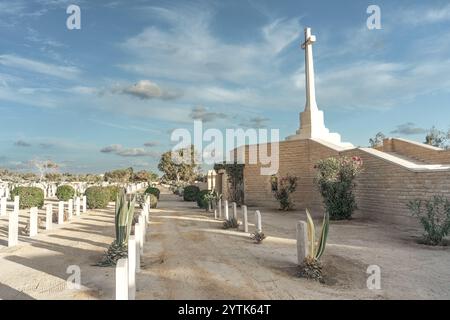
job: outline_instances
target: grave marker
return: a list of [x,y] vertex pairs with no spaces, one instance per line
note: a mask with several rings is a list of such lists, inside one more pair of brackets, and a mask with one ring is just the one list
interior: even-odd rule
[[242,206],[243,218],[244,232],[248,233],[248,223],[247,206],[245,205]]
[[69,199],[68,202],[68,220],[71,220],[73,215],[73,199]]
[[45,225],[46,230],[51,230],[52,228],[53,210],[53,204],[50,203],[46,205],[46,221]]
[[1,197],[0,200],[0,216],[6,216],[7,214],[7,198],[5,197]]
[[37,207],[33,207],[30,209],[29,228],[29,236],[32,237],[36,236],[38,232],[38,209]]
[[262,229],[261,214],[259,210],[256,210],[255,214],[256,218],[256,231],[259,233],[263,232],[262,231]]
[[19,211],[17,210],[12,210],[14,211],[10,213],[8,217],[9,218],[8,229],[8,247],[12,247],[18,244],[18,237],[19,217]]
[[302,265],[305,258],[307,257],[308,253],[308,244],[307,227],[307,223],[303,221],[299,221],[297,224],[296,233],[297,245],[297,249],[298,265]]
[[128,296],[129,300],[135,300],[136,288],[136,280],[135,282],[136,274],[136,249],[135,236],[131,235],[130,236],[128,242],[128,281],[129,279],[128,286]]
[[116,279],[116,300],[128,300],[128,259],[126,258],[122,258],[117,261],[116,269],[115,273]]
[[82,212],[85,213],[87,212],[87,197],[85,196],[83,196],[82,201]]
[[58,204],[58,222],[56,222],[60,225],[64,223],[64,203],[63,201],[59,201]]
[[229,220],[228,204],[228,201],[226,200],[225,199],[224,203],[225,219],[228,220]]

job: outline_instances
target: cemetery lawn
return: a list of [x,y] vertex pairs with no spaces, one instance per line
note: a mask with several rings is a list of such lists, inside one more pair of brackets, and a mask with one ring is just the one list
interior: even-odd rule
[[[417,243],[418,231],[356,219],[351,221],[333,222],[330,229],[329,243],[323,256],[325,279],[325,284],[298,278],[295,235],[296,220],[305,219],[303,213],[261,210],[263,231],[268,237],[260,244],[256,244],[242,231],[222,230],[222,222],[214,220],[213,214],[198,209],[195,202],[184,202],[179,197],[163,191],[157,210],[152,208],[143,257],[141,259],[141,272],[136,275],[137,288],[136,299],[418,299],[450,299],[450,247],[431,248]],[[54,225],[54,230],[48,231],[40,229],[37,237],[30,239],[23,235],[19,236],[19,245],[13,248],[6,248],[7,222],[6,218],[0,218],[0,299],[114,299],[115,269],[94,266],[113,239],[114,234],[113,205],[107,209],[91,211],[62,226]],[[366,268],[373,264],[381,266],[381,290],[368,290],[366,286]],[[78,265],[81,270],[81,290],[72,290],[66,286],[68,265]],[[254,231],[254,208],[249,208],[250,232]],[[25,212],[21,212],[20,227],[25,225]]]

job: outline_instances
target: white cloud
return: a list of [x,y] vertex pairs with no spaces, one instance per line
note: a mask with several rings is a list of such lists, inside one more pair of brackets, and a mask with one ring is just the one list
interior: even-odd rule
[[26,58],[21,57],[16,55],[5,54],[0,56],[0,64],[8,67],[46,75],[64,79],[74,79],[78,77],[82,72],[76,67],[72,66],[64,66],[47,63],[42,62]]
[[421,26],[419,25],[438,23],[450,21],[450,4],[445,4],[447,5],[435,6],[437,7],[423,6],[416,7],[412,6],[407,8],[402,8],[397,12],[397,16],[400,17],[403,23],[412,25]]

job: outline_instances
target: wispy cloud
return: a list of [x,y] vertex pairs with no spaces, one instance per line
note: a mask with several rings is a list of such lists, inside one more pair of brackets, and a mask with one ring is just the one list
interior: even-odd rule
[[0,65],[2,65],[11,68],[23,70],[55,77],[65,79],[73,79],[77,77],[81,74],[81,70],[76,67],[72,66],[65,66],[47,63],[22,57],[15,55],[8,54],[0,55]]
[[177,98],[181,96],[182,93],[171,90],[161,88],[159,85],[149,80],[142,80],[132,85],[126,86],[117,86],[113,87],[112,92],[130,95],[144,100],[149,99],[156,99],[169,100]]
[[210,122],[214,121],[218,119],[223,119],[227,117],[227,115],[223,113],[213,112],[208,111],[205,107],[201,106],[199,106],[192,108],[190,115],[191,119],[196,120],[200,120],[204,122]]
[[123,157],[156,157],[159,155],[157,152],[145,150],[144,148],[124,148],[122,145],[118,144],[112,144],[101,149],[100,152],[105,153],[109,153],[117,155]]

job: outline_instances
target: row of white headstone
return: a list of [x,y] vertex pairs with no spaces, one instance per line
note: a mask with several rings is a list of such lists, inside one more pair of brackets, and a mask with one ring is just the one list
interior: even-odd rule
[[116,277],[116,292],[115,290],[116,300],[134,300],[136,293],[136,273],[140,273],[140,259],[144,252],[144,244],[146,240],[147,226],[149,222],[150,210],[150,198],[147,197],[138,218],[138,222],[134,226],[134,235],[130,235],[128,242],[128,257],[117,260],[115,275]]
[[[8,212],[8,202],[6,197],[0,198],[0,216],[8,216],[8,247],[12,247],[18,244],[19,224],[19,204],[20,200],[19,196],[15,196],[14,201],[11,205],[13,208],[12,212]],[[87,213],[87,200],[85,195],[81,198],[76,196],[75,201],[70,198],[67,202],[59,201],[58,206],[58,213],[57,224],[64,224],[64,209],[67,208],[68,215],[68,219],[71,220],[75,208],[75,215],[80,217],[81,213]],[[37,206],[29,209],[29,231],[28,236],[33,237],[37,235],[39,227],[38,210]],[[45,227],[46,230],[51,230],[53,223],[53,204],[48,202],[45,206],[46,210]]]
[[126,188],[126,193],[129,194],[135,193],[137,191],[147,186],[148,184],[149,183],[141,182],[140,183],[136,183],[127,185]]
[[[223,213],[222,210],[222,199],[218,199],[217,207],[214,211],[214,216],[215,220],[224,218],[226,220],[230,219],[229,209],[229,205],[228,200],[223,200]],[[248,233],[248,214],[246,205],[242,205],[241,208],[242,224],[244,232]],[[259,210],[255,210],[256,228],[256,232],[262,233],[262,223],[261,214]],[[232,209],[231,218],[235,218],[239,225],[239,219],[237,211],[237,206],[236,202],[232,202],[231,205]],[[221,216],[224,212],[223,217]]]

